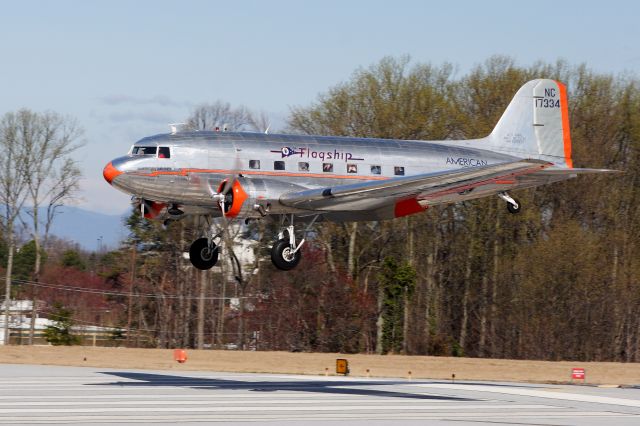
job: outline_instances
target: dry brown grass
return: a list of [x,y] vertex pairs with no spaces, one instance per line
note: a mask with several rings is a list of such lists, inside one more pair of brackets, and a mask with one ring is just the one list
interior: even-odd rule
[[371,355],[350,355],[326,353],[252,352],[237,351],[187,350],[188,360],[184,365],[173,361],[173,350],[77,347],[25,346],[0,346],[0,363],[59,365],[131,369],[148,369],[181,371],[194,370],[207,371],[281,373],[323,375],[327,367],[330,375],[335,373],[335,358],[348,358],[352,376],[391,377],[407,378],[410,370],[412,378],[449,379],[453,373],[460,380],[518,381],[550,383],[569,382],[571,367],[582,367],[586,369],[587,383],[598,384],[640,384],[640,364],[601,362],[555,362],[439,357],[389,355],[385,356]]

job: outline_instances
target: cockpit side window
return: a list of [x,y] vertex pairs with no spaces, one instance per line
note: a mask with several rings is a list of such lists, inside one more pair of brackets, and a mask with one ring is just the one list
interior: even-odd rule
[[170,151],[169,147],[159,147],[158,156],[158,158],[170,158]]
[[157,147],[148,147],[134,146],[132,152],[133,155],[155,155],[157,150]]

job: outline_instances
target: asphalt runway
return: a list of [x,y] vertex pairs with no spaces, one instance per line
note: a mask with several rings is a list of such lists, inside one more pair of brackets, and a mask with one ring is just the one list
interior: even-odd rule
[[197,372],[128,370],[0,364],[0,424],[172,424],[219,422],[238,424],[252,424],[365,425],[369,426],[406,424],[493,425],[635,425],[640,424],[640,389],[603,388],[584,386],[562,386],[485,382],[452,382],[427,380],[373,379],[335,377]]

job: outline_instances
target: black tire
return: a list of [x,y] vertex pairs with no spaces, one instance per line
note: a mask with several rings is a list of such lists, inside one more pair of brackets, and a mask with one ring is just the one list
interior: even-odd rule
[[273,246],[271,250],[271,260],[275,267],[281,270],[287,271],[296,267],[301,259],[301,251],[299,250],[293,255],[290,254],[291,250],[289,239],[285,238],[277,241]]
[[507,202],[507,208],[510,214],[519,214],[522,208],[522,205],[518,199],[514,199],[517,205],[517,207],[512,204]]
[[214,243],[211,249],[207,238],[201,238],[194,241],[191,245],[189,251],[189,257],[193,266],[201,270],[207,270],[213,267],[217,262],[219,254],[218,248]]

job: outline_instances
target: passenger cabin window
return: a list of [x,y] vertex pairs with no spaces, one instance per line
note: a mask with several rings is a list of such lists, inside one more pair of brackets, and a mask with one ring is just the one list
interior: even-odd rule
[[158,156],[158,158],[170,158],[170,151],[169,147],[159,147]]
[[274,170],[285,170],[285,162],[283,161],[274,161]]
[[138,146],[133,148],[132,153],[134,155],[155,155],[157,150],[157,147],[142,147]]
[[332,173],[333,171],[333,163],[323,163],[323,172]]
[[358,172],[356,164],[347,164],[347,173],[356,173]]
[[249,168],[252,169],[260,169],[260,160],[249,160]]
[[402,176],[406,174],[405,173],[404,167],[400,166],[395,166],[394,169],[394,174],[398,176]]
[[298,165],[298,169],[299,171],[308,172],[309,170],[309,163],[307,162],[299,162]]
[[371,174],[380,175],[381,173],[381,166],[379,165],[372,165],[371,168]]

